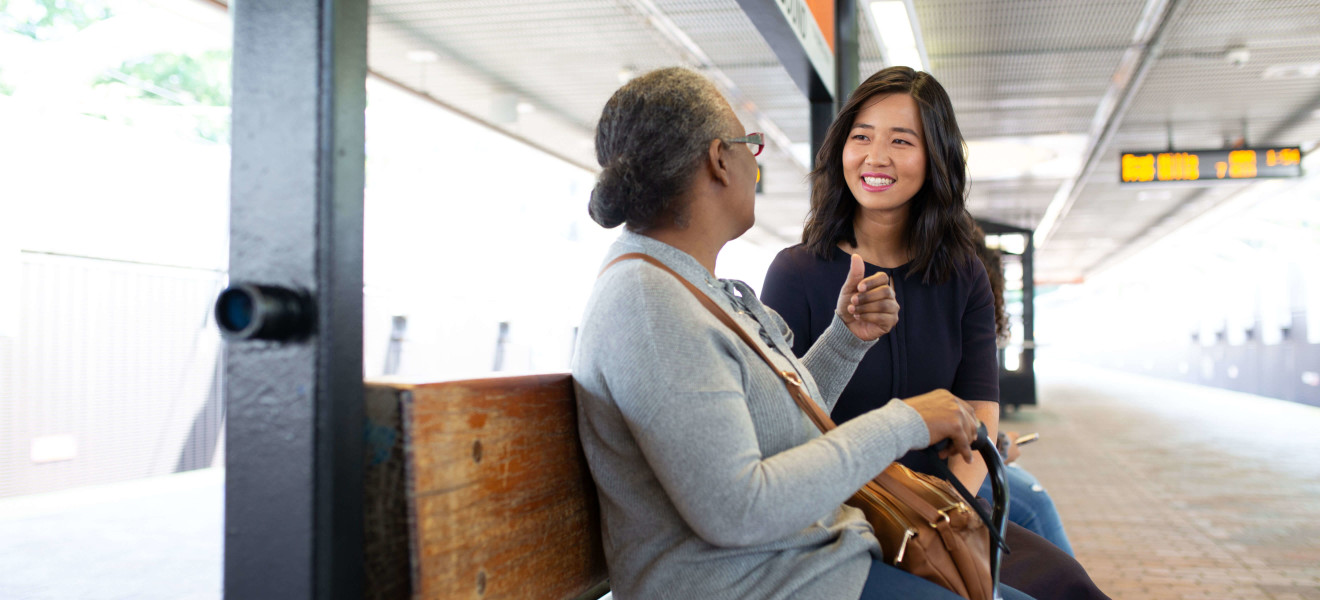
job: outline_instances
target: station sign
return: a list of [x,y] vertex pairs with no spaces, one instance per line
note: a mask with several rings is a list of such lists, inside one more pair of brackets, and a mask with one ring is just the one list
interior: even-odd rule
[[1122,183],[1173,182],[1231,180],[1245,180],[1265,178],[1301,177],[1301,153],[1299,147],[1273,147],[1208,150],[1176,151],[1130,151],[1121,153],[1120,174]]
[[[833,42],[833,3],[803,0],[776,0],[776,4],[792,30],[823,85],[832,96],[836,96],[835,89]],[[829,35],[824,34],[826,22],[828,22]]]

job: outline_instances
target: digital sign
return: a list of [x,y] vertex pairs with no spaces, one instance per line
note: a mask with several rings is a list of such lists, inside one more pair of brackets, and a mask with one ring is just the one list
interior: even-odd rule
[[1299,147],[1279,147],[1275,148],[1254,148],[1182,151],[1132,151],[1122,153],[1120,166],[1121,182],[1126,183],[1235,180],[1266,178],[1301,177],[1301,153]]

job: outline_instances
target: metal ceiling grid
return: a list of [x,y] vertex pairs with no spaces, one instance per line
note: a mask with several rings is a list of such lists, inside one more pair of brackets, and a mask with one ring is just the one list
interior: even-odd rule
[[679,61],[642,17],[610,0],[567,2],[464,1],[442,2],[395,2],[380,0],[372,5],[372,22],[382,35],[411,33],[427,42],[426,49],[440,49],[440,53],[467,63],[496,84],[589,130],[598,116],[600,106],[619,85],[618,74],[624,66],[673,64]]
[[[1320,50],[1312,48],[1308,50],[1291,49],[1254,51],[1251,64],[1238,69],[1223,59],[1185,58],[1163,58],[1155,65],[1129,111],[1124,123],[1124,129],[1153,128],[1161,131],[1171,124],[1176,136],[1183,126],[1229,125],[1233,138],[1241,137],[1245,120],[1249,143],[1269,144],[1296,140],[1269,140],[1256,137],[1290,126],[1298,108],[1314,101],[1320,93],[1320,80],[1314,77],[1273,78],[1263,75],[1273,66],[1320,61]],[[1205,93],[1189,94],[1187,90],[1199,90]]]
[[[970,138],[1038,133],[1085,133],[1130,38],[1141,10],[1142,0],[1118,2],[1057,0],[1034,2],[931,0],[915,5],[933,71],[947,88],[959,114],[975,112],[977,117],[968,119],[963,132]],[[1042,108],[1057,111],[1042,115]]]
[[[1277,66],[1320,63],[1320,1],[1190,0],[1178,11],[1161,54],[1128,112],[1116,142],[1127,142],[1141,133],[1173,138],[1175,147],[1213,147],[1246,135],[1248,143],[1285,143],[1289,140],[1265,140],[1258,137],[1287,131],[1298,116],[1307,119],[1304,108],[1320,99],[1320,87],[1314,77],[1278,77],[1266,75]],[[1249,54],[1244,64],[1234,65],[1227,51],[1235,48],[1244,48]]]
[[1237,44],[1245,44],[1251,49],[1264,45],[1282,44],[1315,47],[1316,37],[1320,32],[1320,4],[1314,0],[1185,0],[1187,5],[1174,23],[1164,50],[1169,53],[1191,50],[1218,50]]
[[1041,0],[1019,1],[989,0],[918,0],[915,4],[919,23],[934,67],[940,69],[940,61],[948,57],[994,55],[1025,56],[1034,53],[1056,54],[1078,49],[1123,49],[1129,42],[1146,0]]
[[1196,192],[1196,188],[1153,185],[1123,185],[1116,183],[1098,187],[1090,192],[1090,202],[1075,207],[1060,229],[1094,231],[1096,227],[1101,227],[1110,232],[1107,236],[1116,236],[1128,239],[1134,224],[1146,225],[1148,221],[1166,213],[1170,207],[1178,205]]
[[[950,94],[964,136],[969,139],[992,137],[1085,132],[1122,51],[1122,43],[1115,47],[1068,50],[1062,60],[1058,53],[1034,52],[988,54],[982,53],[931,54],[932,70]],[[920,24],[929,49],[941,44],[940,37],[963,38],[981,35],[979,26],[960,16],[956,19],[971,31],[954,30],[952,25],[932,21],[953,14],[947,5],[935,11],[928,10],[928,4],[918,2],[918,13],[923,16]],[[883,67],[878,46],[867,19],[861,17],[860,48],[863,78]],[[981,12],[988,9],[981,3]]]
[[[1125,142],[1140,130],[1173,138],[1175,147],[1198,148],[1222,146],[1243,137],[1248,144],[1298,143],[1316,139],[1317,127],[1309,108],[1320,101],[1320,82],[1289,67],[1320,64],[1320,1],[1262,2],[1237,0],[1201,0],[1189,2],[1172,26],[1165,48],[1128,114],[1119,138]],[[1246,49],[1245,62],[1239,65],[1230,60],[1230,49]],[[1198,89],[1205,93],[1186,93]]]
[[775,54],[735,0],[656,0],[655,5],[700,48],[703,52],[737,87],[744,100],[752,102],[794,142],[809,142],[808,103]]
[[970,183],[967,205],[969,212],[978,217],[1024,228],[1033,228],[1060,185],[1060,181],[1053,179],[1014,179],[1012,180],[974,180]]
[[669,19],[698,44],[704,53],[722,68],[748,64],[763,66],[780,64],[774,53],[736,2],[732,0],[714,0],[702,3],[688,2],[677,3],[684,8],[672,7],[672,3],[659,0],[654,3]]
[[940,59],[932,58],[936,76],[948,89],[958,115],[977,114],[977,119],[965,118],[964,133],[968,138],[1053,133],[1084,133],[1088,131],[1096,107],[1107,88],[1108,82],[1121,55],[1122,50],[1090,50],[1063,54],[1000,55],[984,57],[962,56]]
[[[1164,200],[1157,205],[1165,208],[1164,212],[1149,220],[1145,228],[1115,244],[1107,244],[1108,251],[1083,259],[1081,264],[1092,265],[1081,272],[1089,275],[1136,253],[1174,231],[1223,202],[1247,190],[1256,184],[1245,182],[1224,182],[1202,187],[1186,188],[1165,188],[1173,197]],[[1137,194],[1162,191],[1159,187],[1136,186],[1143,189]],[[1077,272],[1079,267],[1073,264],[1072,269]]]
[[[1122,150],[1225,147],[1241,139],[1253,145],[1297,143],[1320,138],[1320,125],[1312,111],[1320,107],[1320,89],[1315,78],[1266,76],[1279,66],[1314,64],[1320,61],[1320,2],[1262,2],[1238,0],[1189,0],[1174,14],[1165,43],[1127,111],[1119,129],[1089,177],[1072,210],[1060,225],[1056,238],[1090,240],[1094,247],[1110,246],[1107,253],[1091,253],[1052,242],[1048,251],[1070,257],[1071,271],[1089,273],[1165,235],[1168,231],[1252,184],[1211,182],[1208,187],[1173,187],[1125,186],[1120,184],[1118,155]],[[1100,237],[1093,223],[1108,218],[1111,243]],[[1246,62],[1234,64],[1228,50],[1244,47],[1249,53]]]
[[[680,62],[677,54],[640,15],[611,0],[563,2],[419,1],[375,0],[371,8],[369,63],[373,70],[513,134],[546,147],[589,169],[596,165],[591,137],[600,109],[619,84],[620,71],[625,68],[639,71]],[[496,102],[529,102],[534,110],[517,114],[514,122],[503,122],[493,109]],[[418,63],[408,57],[409,51],[432,51],[438,56],[434,62]]]
[[501,129],[549,149],[589,170],[595,165],[594,150],[590,143],[590,132],[574,120],[570,120],[544,109],[528,114],[518,114],[515,122],[501,123],[492,110],[495,97],[512,91],[490,80],[485,74],[470,66],[446,56],[434,62],[418,63],[407,59],[408,52],[432,47],[416,42],[414,36],[391,31],[382,36],[373,29],[368,58],[371,69],[377,74],[492,126]]

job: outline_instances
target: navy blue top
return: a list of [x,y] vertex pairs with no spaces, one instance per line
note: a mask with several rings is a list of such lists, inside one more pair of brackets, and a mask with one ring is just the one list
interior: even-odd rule
[[[919,276],[908,277],[908,264],[892,269],[865,264],[865,275],[886,272],[893,282],[900,310],[898,324],[866,353],[831,413],[835,421],[840,424],[897,398],[906,398],[942,388],[967,401],[999,401],[994,302],[986,271],[981,262],[971,255],[947,282],[935,286],[922,283]],[[832,319],[840,291],[850,268],[850,255],[837,247],[829,260],[821,260],[799,244],[781,251],[768,269],[761,298],[763,303],[778,312],[794,332],[794,352],[801,357],[823,332]],[[931,472],[917,454],[910,453],[901,461],[917,471]]]

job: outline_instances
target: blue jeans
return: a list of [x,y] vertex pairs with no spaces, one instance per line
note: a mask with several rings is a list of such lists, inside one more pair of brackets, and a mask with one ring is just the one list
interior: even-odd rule
[[[938,585],[877,560],[873,560],[869,574],[859,600],[963,600],[960,596]],[[998,587],[1003,600],[1033,600],[1030,596],[1002,584]]]
[[[1009,520],[1046,539],[1070,555],[1074,554],[1057,510],[1050,496],[1030,473],[1013,463],[1006,470],[1006,478],[1008,482],[1010,497],[1008,516]],[[990,480],[988,476],[978,493],[979,498],[992,499]]]

